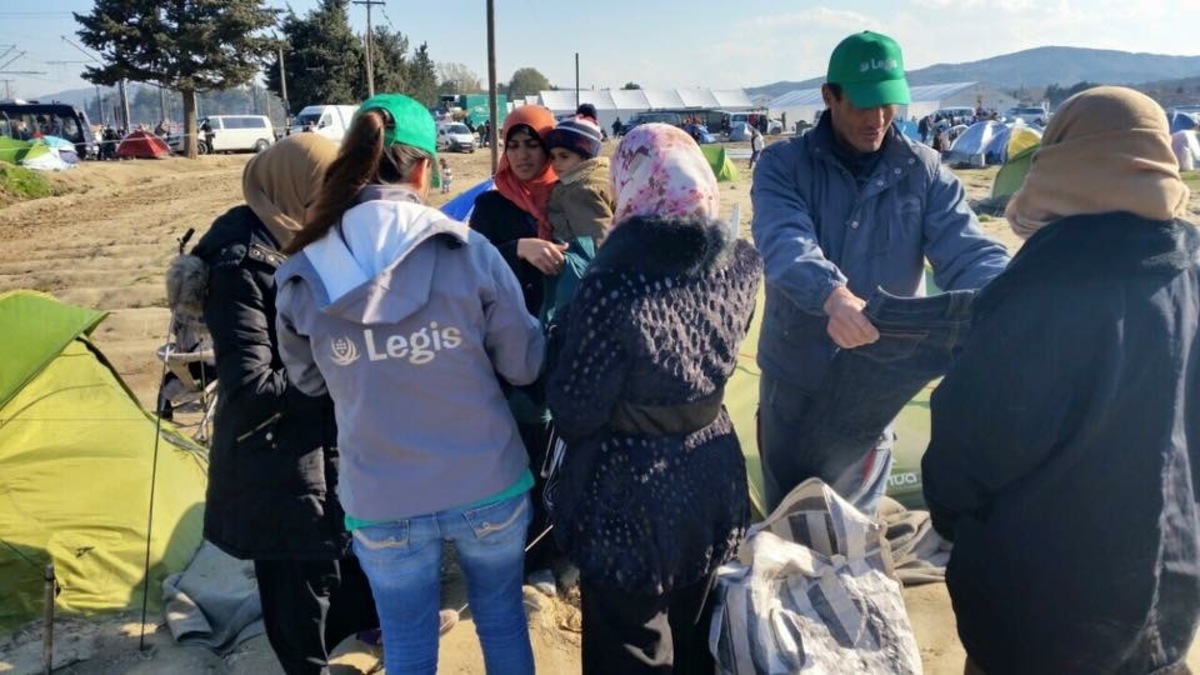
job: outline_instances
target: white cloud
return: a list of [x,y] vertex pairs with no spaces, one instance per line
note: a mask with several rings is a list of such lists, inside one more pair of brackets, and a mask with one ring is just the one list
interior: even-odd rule
[[756,31],[762,29],[772,30],[785,29],[843,29],[852,31],[874,22],[870,17],[856,12],[829,8],[824,6],[786,14],[761,16],[739,20],[735,25],[735,29]]
[[975,10],[979,9],[994,10],[1004,12],[1011,12],[1022,11],[1040,6],[1038,0],[912,0],[912,4],[918,7],[942,10]]

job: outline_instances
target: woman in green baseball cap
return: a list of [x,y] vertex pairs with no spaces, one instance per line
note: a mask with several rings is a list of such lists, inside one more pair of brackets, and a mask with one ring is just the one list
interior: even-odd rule
[[521,287],[498,250],[480,234],[423,203],[434,181],[436,133],[433,117],[420,103],[399,94],[382,94],[363,103],[300,233],[287,251],[293,255],[278,272],[277,330],[281,357],[300,391],[313,396],[327,391],[334,402],[341,458],[338,491],[355,552],[371,585],[383,632],[386,671],[434,675],[437,667],[442,545],[452,542],[467,579],[468,597],[488,673],[531,674],[534,667],[522,597],[524,549],[532,511],[529,492],[533,479],[517,425],[505,401],[500,379],[517,386],[533,383],[541,369],[546,345],[538,321],[526,311]]

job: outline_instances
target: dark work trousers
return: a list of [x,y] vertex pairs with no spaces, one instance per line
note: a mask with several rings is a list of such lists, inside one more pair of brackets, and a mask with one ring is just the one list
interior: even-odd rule
[[378,628],[379,621],[368,581],[356,557],[348,556],[339,560],[254,560],[266,632],[270,643],[285,672],[289,675],[316,675],[327,672],[328,654],[343,640],[361,631]]
[[[847,498],[862,494],[863,481],[876,480],[879,494],[867,495],[866,502],[873,504],[881,494],[887,478],[869,475],[875,462],[871,451],[881,446],[881,436],[905,405],[925,386],[948,370],[969,332],[974,291],[953,291],[925,298],[898,298],[878,289],[863,311],[880,333],[878,342],[838,352],[818,389],[807,393],[764,374],[761,381],[759,420],[759,443],[768,511],[773,510],[791,490],[808,478],[817,477]],[[890,432],[885,441],[890,458]]]
[[715,663],[708,649],[708,635],[713,605],[707,601],[709,579],[659,596],[637,594],[583,581],[581,585],[582,633],[582,675],[711,675],[715,670]]
[[[544,502],[544,496],[546,481],[540,474],[547,450],[550,435],[548,422],[530,423],[518,422],[519,433],[528,453],[530,462],[529,466],[534,476],[534,487],[530,494],[533,509],[531,523],[528,530],[527,543],[532,542],[548,527],[551,521]],[[555,537],[549,535],[543,538],[525,554],[525,574],[540,570],[551,569],[553,561],[559,556]]]

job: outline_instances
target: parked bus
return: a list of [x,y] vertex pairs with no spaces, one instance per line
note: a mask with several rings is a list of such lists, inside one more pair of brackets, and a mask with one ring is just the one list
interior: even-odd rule
[[84,110],[65,103],[41,103],[37,101],[17,101],[0,102],[0,130],[6,135],[19,140],[29,140],[41,136],[55,136],[73,143],[80,159],[97,158],[99,154],[99,144]]

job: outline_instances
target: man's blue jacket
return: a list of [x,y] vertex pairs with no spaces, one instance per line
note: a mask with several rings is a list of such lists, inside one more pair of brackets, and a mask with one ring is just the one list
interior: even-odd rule
[[925,259],[933,265],[935,283],[944,290],[979,289],[1005,269],[1010,257],[1003,246],[983,234],[958,178],[942,165],[937,153],[904,137],[893,127],[872,172],[859,182],[833,155],[834,137],[828,111],[815,129],[803,136],[767,147],[756,168],[751,195],[754,211],[752,234],[766,266],[766,304],[758,352],[759,366],[769,375],[808,392],[816,389],[837,349],[827,332],[828,317],[821,308],[832,289],[842,285],[867,300],[878,287],[898,296],[924,295]]

